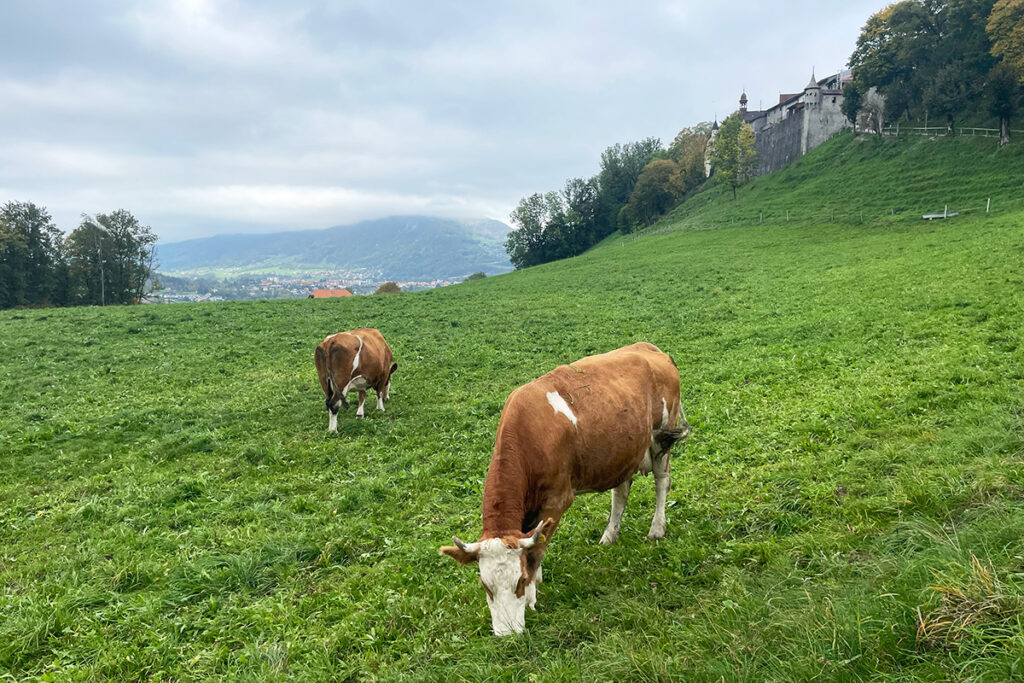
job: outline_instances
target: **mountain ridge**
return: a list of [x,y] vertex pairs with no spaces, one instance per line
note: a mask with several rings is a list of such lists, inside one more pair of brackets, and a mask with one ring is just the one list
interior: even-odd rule
[[382,279],[430,279],[463,277],[478,270],[493,274],[513,270],[502,245],[510,227],[494,219],[451,219],[416,215],[394,216],[316,230],[303,230],[262,234],[242,233],[224,234],[158,245],[157,252],[160,273],[206,273],[229,268],[240,273],[263,271],[274,268],[361,272]]

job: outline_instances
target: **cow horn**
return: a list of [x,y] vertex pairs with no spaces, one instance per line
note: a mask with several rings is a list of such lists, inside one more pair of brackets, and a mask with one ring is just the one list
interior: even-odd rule
[[468,554],[474,554],[478,552],[479,548],[479,543],[475,543],[467,544],[457,537],[453,535],[452,540],[459,549]]
[[536,527],[530,536],[521,540],[519,545],[523,548],[529,548],[534,546],[542,537],[542,530],[548,520],[544,520]]

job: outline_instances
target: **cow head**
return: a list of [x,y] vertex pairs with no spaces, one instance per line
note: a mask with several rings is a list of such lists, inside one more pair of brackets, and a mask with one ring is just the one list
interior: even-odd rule
[[539,524],[530,534],[521,537],[511,536],[491,538],[468,544],[453,536],[454,546],[442,547],[440,552],[463,564],[479,562],[480,582],[485,592],[495,635],[501,636],[524,632],[525,627],[525,610],[527,606],[535,607],[537,570],[540,556],[531,551],[539,550],[546,542],[545,530],[550,530],[554,520],[548,519]]

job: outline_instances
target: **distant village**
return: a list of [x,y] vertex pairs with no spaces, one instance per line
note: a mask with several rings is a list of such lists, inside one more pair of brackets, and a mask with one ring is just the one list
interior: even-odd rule
[[[386,280],[348,272],[292,275],[265,274],[259,275],[242,275],[221,279],[213,277],[184,277],[160,274],[159,278],[162,288],[158,293],[158,303],[209,302],[236,300],[283,299],[309,298],[317,291],[317,298],[347,295],[335,293],[344,289],[351,295],[373,294]],[[404,291],[414,291],[451,285],[461,281],[460,279],[438,279],[434,280],[393,280]]]

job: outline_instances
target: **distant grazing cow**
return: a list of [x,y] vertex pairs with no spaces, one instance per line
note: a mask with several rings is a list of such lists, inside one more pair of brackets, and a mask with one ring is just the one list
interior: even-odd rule
[[496,636],[524,631],[526,606],[536,609],[536,583],[542,580],[541,561],[563,513],[570,507],[576,494],[613,489],[610,517],[600,543],[613,544],[619,537],[621,520],[635,472],[655,474],[656,509],[648,537],[657,540],[666,535],[665,506],[669,483],[669,448],[689,434],[690,429],[680,406],[680,379],[673,360],[650,343],[637,343],[608,353],[592,356],[558,368],[510,393],[503,409],[484,488],[482,509],[483,529],[481,540],[468,544],[453,536],[454,546],[441,547],[441,552],[463,564],[479,561],[480,580],[485,592]]
[[316,347],[315,360],[320,382],[326,398],[326,405],[329,412],[329,431],[337,431],[337,413],[341,406],[348,406],[345,396],[351,391],[359,391],[359,400],[356,416],[361,419],[364,415],[364,403],[367,389],[373,388],[377,395],[377,409],[384,411],[384,401],[389,400],[391,377],[397,368],[397,363],[392,363],[392,351],[379,331],[372,328],[361,328],[328,336]]

